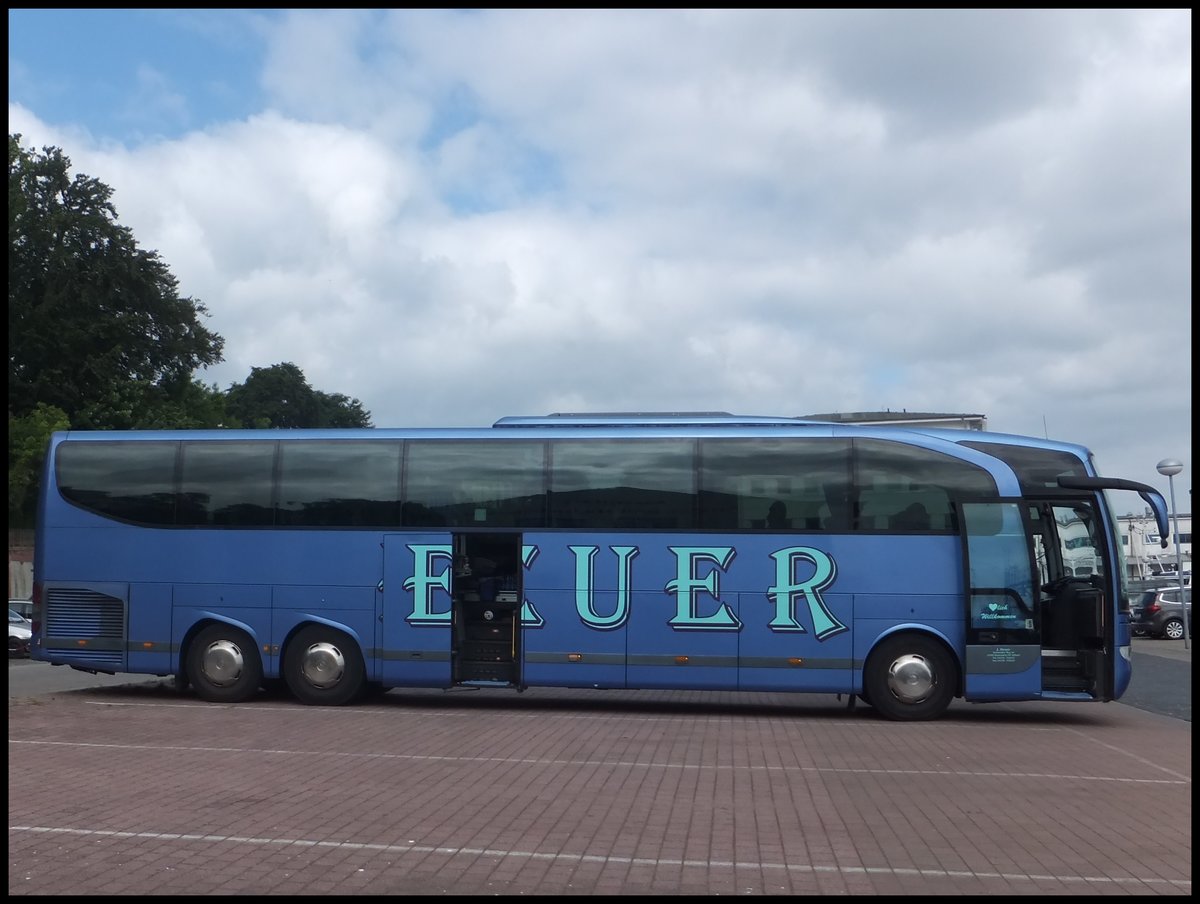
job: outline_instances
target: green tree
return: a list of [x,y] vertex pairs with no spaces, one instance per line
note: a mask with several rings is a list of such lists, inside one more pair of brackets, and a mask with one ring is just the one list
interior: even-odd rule
[[8,437],[9,455],[8,510],[10,527],[33,527],[41,469],[50,436],[53,432],[66,429],[70,426],[65,411],[39,403],[30,413],[17,417],[10,412]]
[[124,428],[207,419],[213,400],[207,392],[198,392],[191,375],[199,368],[222,361],[223,339],[200,322],[209,314],[202,303],[179,294],[177,281],[156,253],[139,248],[129,228],[118,224],[110,188],[92,177],[70,174],[70,161],[58,148],[45,147],[40,154],[21,148],[20,135],[9,135],[10,246],[9,281],[9,413],[20,418],[45,404],[65,412],[76,428]]
[[327,394],[317,390],[316,395],[318,403],[318,426],[332,428],[356,428],[373,426],[370,415],[362,406],[358,399],[352,399],[342,394]]
[[202,324],[209,312],[200,301],[180,295],[177,281],[156,253],[139,248],[130,230],[118,224],[111,189],[96,179],[72,173],[70,161],[58,148],[44,147],[40,153],[23,149],[20,134],[9,134],[9,508],[10,524],[32,525],[39,478],[50,433],[57,429],[150,429],[238,427],[371,427],[370,417],[357,400],[313,390],[295,364],[253,369],[244,385],[233,384],[228,394],[193,377],[197,369],[221,362],[224,340]]
[[232,384],[226,394],[226,426],[253,428],[280,428],[371,427],[370,417],[357,399],[352,399],[340,394],[329,394],[314,390],[299,367],[292,362],[283,362],[269,367],[253,369],[244,384]]

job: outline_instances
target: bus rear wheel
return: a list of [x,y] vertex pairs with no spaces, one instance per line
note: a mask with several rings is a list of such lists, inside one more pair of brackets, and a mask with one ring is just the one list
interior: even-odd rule
[[201,699],[211,702],[241,702],[249,699],[257,693],[262,679],[262,666],[256,645],[250,636],[239,628],[224,624],[211,624],[201,630],[189,645],[186,668],[187,680]]
[[864,694],[880,714],[893,721],[912,721],[936,719],[946,711],[955,695],[957,683],[957,669],[953,658],[943,645],[935,639],[917,634],[904,634],[885,639],[869,656],[864,677]]
[[359,697],[365,682],[364,660],[356,642],[343,632],[318,625],[310,625],[299,632],[288,645],[283,661],[283,675],[293,695],[301,702],[310,705],[343,705]]

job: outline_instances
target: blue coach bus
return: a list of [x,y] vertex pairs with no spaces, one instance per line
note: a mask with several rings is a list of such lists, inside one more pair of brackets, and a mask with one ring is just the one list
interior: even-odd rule
[[1115,700],[1130,683],[1127,572],[1108,490],[1136,491],[1154,510],[1162,537],[1169,531],[1162,494],[1145,484],[1099,477],[1087,448],[1035,438],[956,430],[921,430],[712,414],[506,416],[490,427],[338,430],[61,432],[51,438],[43,476],[35,541],[33,659],[90,671],[173,676],[207,702],[244,702],[268,686],[284,686],[304,704],[342,705],[384,688],[452,686],[699,689],[846,694],[894,720],[936,719],[957,696],[969,701]]

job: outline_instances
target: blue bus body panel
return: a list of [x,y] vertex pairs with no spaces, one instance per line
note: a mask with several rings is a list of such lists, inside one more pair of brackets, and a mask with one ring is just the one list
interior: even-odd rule
[[626,666],[631,587],[623,583],[633,567],[634,544],[623,542],[629,538],[612,535],[581,535],[541,532],[525,534],[524,606],[521,621],[524,683],[533,686],[627,688]]
[[168,583],[135,583],[128,586],[129,601],[127,621],[128,657],[127,667],[130,672],[156,674],[173,674],[178,648],[174,642],[167,641],[171,633],[162,631],[162,614],[173,617],[173,586]]
[[[273,607],[270,633],[270,652],[263,654],[264,674],[272,678],[279,674],[281,649],[289,636],[302,625],[313,623],[321,624],[346,632],[362,649],[367,662],[368,678],[374,678],[374,665],[370,655],[375,639],[375,620],[376,591],[374,587],[306,586],[301,587],[276,585],[273,589]],[[260,644],[260,653],[265,645]]]
[[235,584],[217,583],[195,584],[175,583],[173,590],[171,621],[171,640],[173,649],[182,651],[187,637],[196,626],[212,621],[218,621],[238,627],[249,634],[263,658],[265,670],[270,657],[262,652],[271,643],[272,607],[272,587],[268,584]]
[[[540,532],[524,535],[526,565],[521,625],[522,683],[530,686],[678,688],[820,692],[859,690],[864,659],[876,640],[900,624],[918,624],[942,636],[961,657],[963,634],[960,552],[955,536],[753,534],[724,543],[718,534]],[[138,530],[139,544],[129,542],[133,529],[119,525],[106,529],[61,528],[68,544],[82,548],[70,571],[52,557],[63,544],[51,542],[45,567],[66,583],[99,585],[118,575],[136,573],[147,579],[114,594],[137,602],[128,629],[130,669],[166,674],[179,670],[178,653],[198,623],[219,620],[246,629],[263,653],[265,675],[278,675],[280,650],[291,632],[301,623],[316,622],[343,630],[363,646],[369,677],[390,686],[445,686],[451,683],[451,541],[449,533],[411,534],[344,531],[255,531],[242,544],[227,542],[228,535],[189,530]]]
[[1030,700],[1042,696],[1042,672],[1041,649],[1038,645],[968,646],[965,657],[966,681],[965,699],[974,702]]
[[381,600],[379,642],[373,657],[372,677],[387,686],[410,687],[445,687],[451,684],[451,597],[452,543],[449,533],[393,534],[383,537],[384,557]]
[[[128,643],[127,661],[116,661],[111,654],[89,657],[81,643],[93,631],[80,625],[76,642],[45,637],[36,653],[37,657],[105,670],[171,674],[181,671],[180,652],[187,637],[203,621],[222,621],[247,631],[262,653],[266,677],[278,675],[277,651],[291,629],[306,619],[329,624],[361,641],[365,652],[374,646],[375,594],[382,567],[381,537],[377,533],[345,531],[282,532],[262,531],[241,533],[133,528],[70,510],[77,519],[93,526],[47,527],[40,552],[43,572],[56,578],[43,584],[48,595],[57,588],[88,589],[122,603],[122,638]],[[70,626],[76,619],[74,609],[55,621]],[[139,577],[135,583],[118,582],[116,575]],[[60,550],[72,552],[60,560]]]
[[925,537],[746,535],[729,544],[713,543],[714,536],[658,533],[619,535],[619,542],[606,542],[610,534],[525,534],[526,546],[537,553],[524,577],[526,609],[522,637],[525,683],[532,685],[844,692],[861,684],[861,664],[876,639],[906,621],[932,628],[958,651],[963,637],[961,569],[957,538],[950,536]]

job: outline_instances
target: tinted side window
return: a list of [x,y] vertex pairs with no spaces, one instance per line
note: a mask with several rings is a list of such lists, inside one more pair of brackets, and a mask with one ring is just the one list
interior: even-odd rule
[[321,526],[394,526],[400,523],[400,475],[401,445],[399,441],[306,441],[281,441],[279,491],[276,512],[276,525]]
[[694,442],[690,440],[648,439],[615,440],[614,439],[556,441],[551,444],[551,526],[565,528],[692,529],[696,522],[695,505]]
[[545,527],[545,446],[539,441],[422,440],[408,442],[405,470],[403,524],[410,526],[513,527]]
[[184,525],[269,526],[273,523],[272,493],[276,443],[249,441],[192,441],[183,444],[178,523]]
[[849,525],[850,446],[847,440],[830,438],[775,439],[705,439],[700,446],[700,527],[717,530],[847,530]]
[[65,441],[56,447],[56,477],[61,495],[69,501],[87,509],[118,519],[155,526],[172,525],[175,519],[175,470],[179,444],[175,442],[132,442],[128,441],[102,442]]
[[855,529],[870,531],[924,532],[955,531],[959,528],[951,502],[951,496],[985,497],[997,495],[995,481],[984,469],[938,452],[900,443],[870,439],[855,439],[854,444],[856,485]]
[[972,441],[962,444],[1002,460],[1010,466],[1018,477],[1023,492],[1033,494],[1047,488],[1058,489],[1057,479],[1061,476],[1087,476],[1084,464],[1079,458],[1067,452],[1007,444]]

